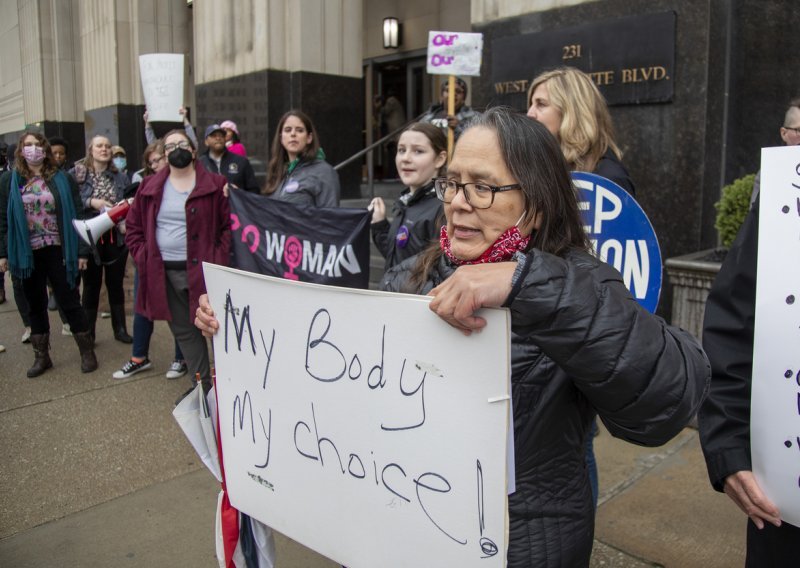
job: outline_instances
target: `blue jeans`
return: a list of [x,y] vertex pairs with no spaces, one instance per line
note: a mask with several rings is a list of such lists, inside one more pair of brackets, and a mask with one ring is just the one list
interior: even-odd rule
[[[148,357],[150,341],[154,328],[154,322],[134,310],[133,327],[133,337],[132,356],[143,359]],[[176,339],[175,341],[175,351],[174,360],[182,361],[184,358]],[[134,274],[134,305],[138,292],[138,269]]]

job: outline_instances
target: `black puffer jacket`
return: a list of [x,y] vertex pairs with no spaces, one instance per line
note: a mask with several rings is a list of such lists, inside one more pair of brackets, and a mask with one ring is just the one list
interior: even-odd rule
[[[527,270],[518,293],[508,299],[512,325],[511,353],[515,451],[516,492],[509,496],[509,567],[587,566],[590,558],[594,525],[593,505],[584,456],[584,442],[596,412],[613,435],[640,445],[655,446],[663,444],[685,427],[705,397],[711,370],[702,349],[689,333],[669,325],[640,307],[625,287],[617,271],[584,252],[575,251],[562,258],[533,249],[528,254]],[[384,278],[383,289],[402,292],[415,261],[414,257],[392,269]],[[455,269],[441,258],[422,293],[443,282]]]
[[372,239],[386,261],[384,272],[425,249],[434,241],[438,241],[441,224],[438,220],[443,211],[443,203],[437,199],[432,183],[411,194],[408,188],[403,191],[393,207],[393,218],[391,222],[384,220],[371,224]]

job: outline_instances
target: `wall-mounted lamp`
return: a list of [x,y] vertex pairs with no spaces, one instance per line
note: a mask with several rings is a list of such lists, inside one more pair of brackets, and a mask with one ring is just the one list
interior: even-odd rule
[[401,25],[396,17],[388,17],[383,19],[383,47],[386,49],[398,48],[401,43]]

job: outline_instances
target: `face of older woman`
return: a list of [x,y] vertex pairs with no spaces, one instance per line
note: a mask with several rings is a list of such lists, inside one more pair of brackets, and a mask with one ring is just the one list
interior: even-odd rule
[[[524,197],[521,189],[495,193],[492,205],[487,209],[477,209],[470,206],[465,199],[463,191],[458,191],[451,203],[443,205],[447,221],[447,230],[453,255],[462,260],[472,260],[479,257],[485,250],[492,246],[499,236],[518,222],[525,211]],[[505,164],[496,134],[493,130],[483,127],[475,127],[468,130],[460,137],[451,163],[448,169],[447,177],[462,183],[477,182],[495,186],[504,186],[518,183]],[[524,235],[530,234],[531,227],[520,225],[519,230]]]
[[560,126],[562,121],[562,113],[551,103],[547,82],[542,82],[534,91],[532,95],[527,115],[541,123],[558,139]]
[[103,136],[97,136],[93,138],[91,149],[92,159],[97,162],[104,163],[110,162],[111,158],[111,144],[109,139]]

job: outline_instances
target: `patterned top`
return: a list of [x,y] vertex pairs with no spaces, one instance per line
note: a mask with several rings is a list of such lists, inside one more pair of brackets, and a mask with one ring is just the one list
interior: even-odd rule
[[93,171],[89,171],[87,176],[91,182],[93,190],[91,197],[111,202],[112,204],[117,202],[117,194],[113,177],[109,175],[104,175],[104,173],[97,173]]
[[29,230],[31,249],[36,250],[49,246],[61,246],[58,228],[55,199],[44,179],[38,176],[33,176],[21,190],[21,196]]

